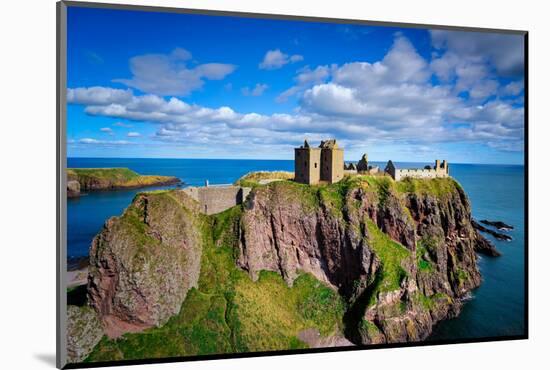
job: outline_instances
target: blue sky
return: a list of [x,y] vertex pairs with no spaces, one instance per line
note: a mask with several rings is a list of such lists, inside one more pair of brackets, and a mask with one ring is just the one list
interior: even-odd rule
[[292,159],[294,148],[306,138],[312,143],[335,137],[345,149],[345,160],[358,160],[363,152],[368,152],[371,160],[430,161],[437,157],[463,163],[523,163],[523,67],[523,37],[512,35],[241,18],[68,7],[68,156],[76,157],[256,158]]

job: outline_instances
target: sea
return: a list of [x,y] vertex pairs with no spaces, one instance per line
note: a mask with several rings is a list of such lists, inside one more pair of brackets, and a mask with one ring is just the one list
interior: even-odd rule
[[[464,188],[470,199],[474,218],[502,221],[515,227],[507,233],[512,237],[512,241],[497,241],[492,236],[486,235],[503,255],[495,258],[480,256],[479,263],[483,281],[465,302],[459,317],[438,323],[428,341],[455,341],[524,335],[525,325],[524,303],[526,298],[524,287],[525,244],[524,195],[524,167],[520,165],[454,164],[450,165],[450,173]],[[181,179],[185,186],[203,186],[206,180],[211,184],[230,184],[250,171],[294,171],[293,160],[184,159],[67,158],[68,168],[127,167],[141,174],[175,176]],[[69,198],[67,204],[67,234],[69,264],[87,256],[92,239],[101,229],[107,219],[121,214],[140,189],[88,193],[76,198]],[[396,163],[399,168],[422,168],[427,163]],[[382,168],[386,163],[372,163]],[[148,189],[162,189],[171,187],[157,187]]]

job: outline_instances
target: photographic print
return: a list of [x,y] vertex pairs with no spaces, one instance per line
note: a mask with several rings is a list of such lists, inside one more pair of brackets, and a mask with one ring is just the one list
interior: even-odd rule
[[63,127],[66,244],[62,295],[66,295],[64,337],[67,367],[265,354],[293,353],[526,338],[526,46],[526,32],[473,29],[263,15],[70,4],[65,8],[66,85],[61,86],[65,113]]

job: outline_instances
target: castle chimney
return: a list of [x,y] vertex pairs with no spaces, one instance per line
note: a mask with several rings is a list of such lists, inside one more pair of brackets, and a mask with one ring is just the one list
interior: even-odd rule
[[435,161],[435,169],[438,170],[440,169],[440,161],[441,160],[437,159]]

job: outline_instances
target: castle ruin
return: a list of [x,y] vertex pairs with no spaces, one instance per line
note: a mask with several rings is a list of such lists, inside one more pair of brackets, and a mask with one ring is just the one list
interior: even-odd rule
[[300,148],[295,148],[295,181],[300,183],[309,184],[317,184],[320,182],[334,183],[340,181],[344,175],[344,153],[343,149],[338,147],[335,139],[321,141],[319,148],[311,147],[306,139]]
[[433,168],[428,166],[422,169],[401,169],[397,168],[393,162],[389,160],[386,166],[385,171],[387,173],[396,181],[406,178],[440,178],[449,176],[449,169],[448,164],[446,160],[441,161],[439,160],[435,160],[435,164]]
[[219,213],[236,205],[242,204],[250,192],[252,188],[230,185],[210,185],[206,181],[206,186],[198,187],[188,187],[181,190],[200,204],[200,211],[205,214],[208,215]]

